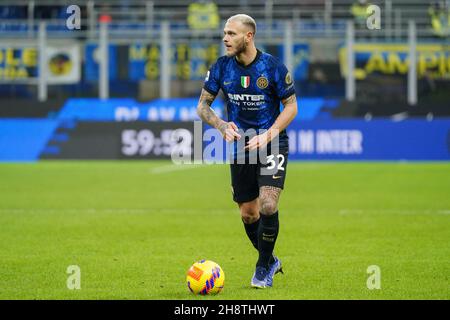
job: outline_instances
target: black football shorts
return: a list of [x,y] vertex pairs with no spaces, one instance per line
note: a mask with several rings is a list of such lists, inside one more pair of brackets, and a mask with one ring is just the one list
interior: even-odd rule
[[283,189],[285,180],[288,158],[288,149],[284,149],[275,154],[269,154],[262,159],[258,159],[257,164],[244,164],[234,163],[230,164],[233,200],[238,203],[248,202],[256,199],[259,195],[259,189],[263,186],[271,186]]

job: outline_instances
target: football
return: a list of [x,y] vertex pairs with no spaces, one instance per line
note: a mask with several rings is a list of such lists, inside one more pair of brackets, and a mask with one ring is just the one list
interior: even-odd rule
[[221,267],[216,263],[212,261],[208,260],[200,260],[202,261],[195,262],[189,269],[187,273],[186,280],[188,288],[192,293],[197,294],[203,295],[212,294],[218,294],[223,289],[224,285],[225,276],[223,271]]

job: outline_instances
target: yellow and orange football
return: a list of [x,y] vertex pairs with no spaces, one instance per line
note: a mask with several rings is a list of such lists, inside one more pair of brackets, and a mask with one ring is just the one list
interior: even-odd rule
[[186,279],[187,285],[190,291],[195,294],[207,295],[208,294],[217,294],[223,289],[224,285],[225,276],[223,271],[221,267],[216,263],[212,261],[208,260],[200,260],[202,261],[195,262],[188,270]]

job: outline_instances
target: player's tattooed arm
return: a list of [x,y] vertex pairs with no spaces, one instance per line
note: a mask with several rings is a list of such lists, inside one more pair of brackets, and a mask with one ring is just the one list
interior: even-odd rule
[[262,186],[260,189],[260,194],[259,198],[260,204],[260,210],[262,214],[269,215],[274,214],[277,210],[279,198],[281,193],[281,189],[276,187],[270,186]]
[[197,112],[199,116],[203,121],[216,128],[221,124],[221,120],[215,113],[211,108],[211,106],[215,98],[215,95],[214,95],[203,89],[202,89],[197,109]]
[[218,117],[211,107],[216,95],[213,95],[206,90],[202,89],[201,95],[198,103],[197,112],[199,116],[202,120],[220,131],[224,139],[228,141],[232,141],[241,137],[237,132],[239,128],[232,122],[226,122]]
[[270,130],[272,132],[271,137],[272,139],[280,132],[287,128],[290,122],[294,119],[298,112],[297,101],[295,94],[293,94],[281,100],[284,106],[283,110],[277,118]]
[[295,117],[297,113],[297,102],[295,94],[292,95],[282,100],[284,106],[283,110],[277,118],[272,126],[265,132],[252,138],[244,148],[251,151],[265,146],[279,135],[280,132],[284,130]]
[[297,95],[293,94],[292,95],[282,100],[283,105],[286,106],[291,104],[295,104],[296,105],[297,103],[296,96]]

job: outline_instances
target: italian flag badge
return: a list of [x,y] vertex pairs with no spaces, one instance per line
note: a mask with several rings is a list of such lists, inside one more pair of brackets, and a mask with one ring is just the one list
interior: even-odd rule
[[248,88],[250,84],[250,77],[248,76],[241,76],[241,86],[244,88]]

